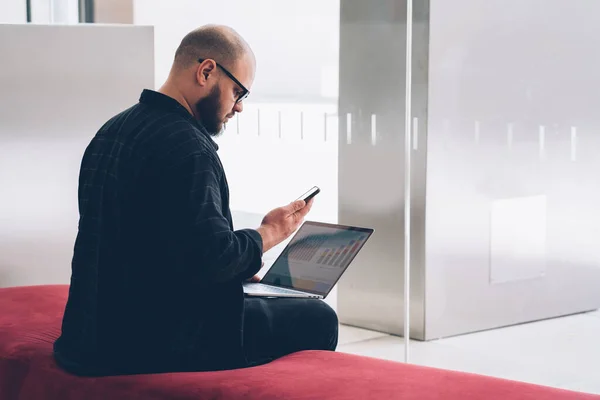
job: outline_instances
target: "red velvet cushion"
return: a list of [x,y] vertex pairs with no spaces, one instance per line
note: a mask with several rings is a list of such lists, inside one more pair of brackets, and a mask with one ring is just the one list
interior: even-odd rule
[[58,368],[52,358],[52,344],[58,335],[68,288],[64,286],[38,286],[0,289],[0,400],[84,399],[88,400],[103,399],[254,399],[258,400],[281,399],[406,399],[429,400],[433,399],[540,400],[571,399],[600,399],[600,396],[587,395],[494,378],[404,364],[338,353],[322,352],[303,352],[286,357],[267,365],[250,369],[216,372],[145,375],[101,378],[81,378],[69,375]]

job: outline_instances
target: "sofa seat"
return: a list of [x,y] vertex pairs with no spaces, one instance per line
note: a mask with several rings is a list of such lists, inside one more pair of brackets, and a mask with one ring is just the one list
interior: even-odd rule
[[237,399],[257,400],[284,399],[296,400],[305,399],[378,399],[452,400],[465,399],[508,400],[575,400],[600,399],[600,396],[590,395],[478,375],[425,367],[341,353],[310,351],[296,353],[262,366],[239,370],[213,372],[181,373],[85,378],[73,376],[58,368],[52,356],[52,344],[59,335],[62,315],[68,292],[68,285],[48,285],[7,288],[0,289],[0,399],[5,400],[137,399],[209,399],[214,400]]

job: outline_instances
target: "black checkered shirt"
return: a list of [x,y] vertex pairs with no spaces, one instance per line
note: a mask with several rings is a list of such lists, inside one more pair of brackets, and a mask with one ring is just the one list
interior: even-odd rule
[[187,110],[174,99],[154,91],[143,90],[139,103],[110,119],[97,133],[85,151],[81,165],[79,185],[79,228],[74,250],[70,291],[62,326],[62,335],[55,345],[56,360],[65,368],[81,374],[124,373],[178,368],[189,369],[215,369],[240,357],[243,304],[242,281],[256,273],[261,267],[262,239],[256,230],[234,230],[229,205],[229,192],[224,170],[217,154],[218,146]]

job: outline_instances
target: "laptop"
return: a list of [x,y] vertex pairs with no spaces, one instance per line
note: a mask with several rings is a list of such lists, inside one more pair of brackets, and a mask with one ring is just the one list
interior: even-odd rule
[[263,278],[260,283],[244,283],[244,292],[246,296],[271,297],[295,297],[325,299],[351,263],[373,233],[373,229],[318,222],[307,221],[298,230]]

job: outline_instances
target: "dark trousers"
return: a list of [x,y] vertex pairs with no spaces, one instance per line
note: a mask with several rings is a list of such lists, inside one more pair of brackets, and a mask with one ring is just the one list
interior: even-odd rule
[[337,348],[338,336],[338,319],[336,314],[323,300],[313,299],[289,298],[270,298],[248,297],[245,300],[244,329],[244,346],[245,354],[250,366],[263,364],[288,354],[304,350],[322,350],[333,351]]

